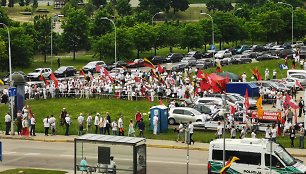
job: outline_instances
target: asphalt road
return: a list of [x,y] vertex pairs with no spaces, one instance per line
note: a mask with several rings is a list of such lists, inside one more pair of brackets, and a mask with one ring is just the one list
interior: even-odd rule
[[[40,142],[20,140],[1,140],[3,144],[3,161],[0,166],[7,167],[27,167],[38,168],[59,169],[64,170],[73,171],[73,147],[73,143],[62,143]],[[186,161],[186,150],[171,149],[147,148],[147,171],[149,174],[152,173],[183,174],[187,172]],[[199,151],[190,151],[189,173],[192,174],[206,173],[207,156],[207,152]],[[117,164],[123,161],[130,161],[129,157],[122,157],[116,159]],[[90,156],[86,158],[93,158],[93,156]]]

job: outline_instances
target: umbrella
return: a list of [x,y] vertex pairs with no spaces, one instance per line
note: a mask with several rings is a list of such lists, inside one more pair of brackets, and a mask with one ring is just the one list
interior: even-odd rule
[[225,71],[221,73],[219,73],[217,74],[225,78],[226,78],[227,75],[229,79],[233,81],[239,81],[239,76],[236,74],[229,72],[225,72]]

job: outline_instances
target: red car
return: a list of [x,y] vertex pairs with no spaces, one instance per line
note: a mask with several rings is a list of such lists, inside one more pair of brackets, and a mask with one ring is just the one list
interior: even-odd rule
[[140,67],[144,67],[145,65],[145,64],[143,59],[136,59],[132,62],[128,62],[128,63],[127,67],[132,68]]

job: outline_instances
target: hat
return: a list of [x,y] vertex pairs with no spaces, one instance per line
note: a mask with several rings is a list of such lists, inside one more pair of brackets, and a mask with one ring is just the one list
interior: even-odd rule
[[64,111],[66,108],[63,108]]
[[299,126],[303,126],[302,122],[301,124],[300,122]]
[[96,115],[100,115],[98,112]]

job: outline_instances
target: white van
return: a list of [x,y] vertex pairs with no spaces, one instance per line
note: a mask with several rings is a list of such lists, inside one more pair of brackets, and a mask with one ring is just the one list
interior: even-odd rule
[[292,70],[287,70],[287,77],[290,77],[291,74],[298,74],[296,73],[301,74],[306,74],[306,70],[302,70],[290,69]]
[[[260,174],[270,174],[270,160],[271,144],[268,140],[264,139],[258,139],[246,138],[244,139],[226,139],[226,145],[225,143],[226,153],[226,162],[230,157],[237,156],[240,160],[235,161],[227,171],[226,173],[235,174],[243,173]],[[272,174],[278,174],[276,173],[287,174],[306,174],[306,167],[301,161],[296,159],[289,154],[282,146],[272,142]],[[208,174],[215,174],[219,173],[222,168],[223,164],[223,139],[218,139],[211,142],[209,147],[208,168]]]

